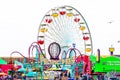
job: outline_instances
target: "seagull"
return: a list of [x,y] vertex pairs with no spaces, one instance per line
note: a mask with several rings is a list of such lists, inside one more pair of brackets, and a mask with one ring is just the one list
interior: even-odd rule
[[107,23],[111,23],[110,24],[114,22],[113,20],[112,20]]
[[120,43],[120,40],[118,40],[118,43]]

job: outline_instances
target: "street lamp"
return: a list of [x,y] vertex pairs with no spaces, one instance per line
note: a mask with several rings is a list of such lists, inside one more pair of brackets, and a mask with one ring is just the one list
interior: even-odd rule
[[111,44],[111,47],[109,49],[110,54],[112,57],[114,50],[115,52],[114,46],[113,48]]

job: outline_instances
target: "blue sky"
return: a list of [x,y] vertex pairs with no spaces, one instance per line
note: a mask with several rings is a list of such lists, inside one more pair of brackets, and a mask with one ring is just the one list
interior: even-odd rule
[[119,54],[120,52],[120,43],[117,41],[120,41],[120,33],[119,29],[120,25],[120,9],[119,0],[75,0],[31,0],[18,0],[20,1],[14,0],[6,0],[2,1],[2,0],[0,2],[0,56],[10,56],[10,53],[13,51],[19,51],[24,54],[23,55],[27,56],[28,54],[28,48],[32,42],[37,41],[37,38],[39,26],[41,21],[43,17],[46,13],[48,11],[52,8],[59,6],[68,5],[73,7],[77,9],[84,17],[88,24],[92,37],[94,53],[96,54],[98,47],[101,51],[101,54],[104,54],[109,55],[108,47],[109,48],[112,44],[114,48],[115,46],[115,50],[114,54]]

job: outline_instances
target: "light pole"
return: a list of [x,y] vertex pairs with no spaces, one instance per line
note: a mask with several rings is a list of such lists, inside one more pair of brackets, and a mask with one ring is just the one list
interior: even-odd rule
[[115,49],[114,50],[114,46],[113,48],[111,44],[111,47],[109,49],[110,55],[113,56],[113,53]]

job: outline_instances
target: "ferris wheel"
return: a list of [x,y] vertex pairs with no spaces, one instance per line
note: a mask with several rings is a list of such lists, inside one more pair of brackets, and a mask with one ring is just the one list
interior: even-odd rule
[[63,50],[68,49],[72,47],[73,47],[73,43],[74,45],[74,47],[78,49],[82,54],[85,54],[90,55],[92,52],[93,51],[92,42],[90,31],[86,22],[84,18],[79,11],[74,8],[70,6],[63,6],[61,7],[56,7],[47,12],[43,18],[40,24],[37,40],[38,40],[38,43],[41,47],[43,51],[43,53],[48,54],[49,52],[48,53],[48,48],[50,44],[55,42],[55,43],[59,44],[61,49],[59,50]]

